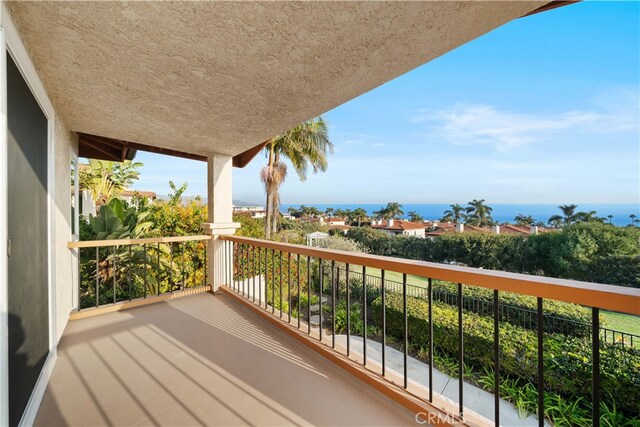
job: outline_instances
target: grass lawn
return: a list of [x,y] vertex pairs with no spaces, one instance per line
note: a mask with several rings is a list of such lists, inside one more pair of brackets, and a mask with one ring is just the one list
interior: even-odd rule
[[[640,317],[632,315],[606,311],[601,311],[602,316],[606,319],[607,324],[607,328],[623,332],[631,333],[636,335],[640,335]],[[418,276],[408,275],[407,278],[407,283],[414,286],[427,287],[427,279]],[[390,271],[385,271],[385,279],[402,283],[402,273]],[[376,268],[368,267],[367,270],[367,274],[373,276],[380,277],[382,271]],[[356,267],[351,269],[354,271],[361,272],[361,267]]]
[[640,335],[640,317],[632,315],[606,311],[601,311],[602,316],[606,319],[607,324],[606,327],[611,329],[618,330],[618,331],[631,333],[636,335]]
[[[422,277],[411,275],[407,275],[407,284],[427,288],[427,279]],[[393,281],[397,282],[402,283],[403,279],[403,274],[401,273],[385,270],[385,280]],[[369,275],[376,277],[381,277],[381,270],[376,268],[371,267],[367,267],[366,271],[368,276]],[[360,267],[352,267],[350,271],[355,271],[360,272],[362,271]]]

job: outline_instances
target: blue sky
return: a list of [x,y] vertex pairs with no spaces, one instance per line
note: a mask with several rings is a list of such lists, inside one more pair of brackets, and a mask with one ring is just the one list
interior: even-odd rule
[[[404,203],[463,203],[474,198],[484,198],[489,203],[640,203],[640,11],[638,2],[584,2],[514,21],[324,114],[335,148],[326,173],[310,176],[306,182],[300,182],[292,168],[281,190],[282,203],[385,203],[392,200]],[[145,164],[137,188],[168,194],[168,180],[189,183],[189,194],[206,194],[206,164],[139,152],[137,159]],[[258,172],[266,161],[260,154],[246,169],[234,169],[234,199],[263,204],[264,195]]]

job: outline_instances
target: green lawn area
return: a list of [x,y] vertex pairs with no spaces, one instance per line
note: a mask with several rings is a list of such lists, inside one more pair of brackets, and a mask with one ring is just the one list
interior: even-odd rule
[[[631,333],[636,335],[640,335],[640,317],[632,315],[618,313],[606,311],[601,311],[602,315],[606,320],[607,324],[606,327],[612,329],[623,332]],[[427,279],[418,276],[408,275],[407,278],[407,283],[411,285],[423,287],[427,287]],[[402,273],[390,271],[385,271],[385,279],[402,283]],[[380,277],[381,270],[371,267],[367,267],[367,274],[373,276]],[[352,271],[361,272],[361,268],[355,267],[357,268],[352,268]]]
[[605,318],[607,323],[606,327],[610,329],[618,330],[618,331],[631,333],[636,335],[640,335],[640,317],[632,315],[606,311],[602,311],[601,314]]
[[[411,275],[407,275],[407,284],[417,286],[423,287],[427,288],[427,279],[417,276]],[[395,272],[386,270],[385,273],[385,280],[395,281],[401,283],[402,283],[403,279],[402,273]],[[367,275],[378,277],[382,276],[381,275],[381,270],[376,268],[371,267],[367,267]],[[362,272],[361,268],[351,268],[351,272],[352,271]]]

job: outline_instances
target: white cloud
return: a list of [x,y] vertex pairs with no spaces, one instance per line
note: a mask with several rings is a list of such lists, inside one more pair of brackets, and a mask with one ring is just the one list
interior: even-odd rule
[[639,125],[637,96],[626,96],[616,99],[623,102],[603,102],[599,98],[596,108],[545,114],[535,113],[525,113],[503,110],[487,105],[472,105],[458,104],[449,109],[437,110],[420,110],[410,119],[413,124],[426,123],[428,132],[456,145],[488,145],[498,151],[506,151],[538,141],[547,140],[564,134],[581,132],[602,133],[637,131]]

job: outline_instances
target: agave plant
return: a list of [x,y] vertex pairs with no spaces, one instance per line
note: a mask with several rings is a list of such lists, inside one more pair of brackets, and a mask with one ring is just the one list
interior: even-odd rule
[[[96,264],[93,259],[87,259],[91,273],[104,288],[99,294],[101,304],[116,300],[135,298],[148,294],[162,293],[167,291],[180,280],[170,280],[171,277],[181,278],[177,263],[173,263],[173,250],[166,245],[123,245],[103,248],[98,250],[98,260]],[[100,209],[98,215],[90,217],[90,224],[96,236],[96,240],[135,239],[146,237],[154,223],[145,220],[149,212],[140,212],[126,206],[121,200],[114,198]],[[88,286],[84,296],[92,300],[96,294],[94,286]]]

